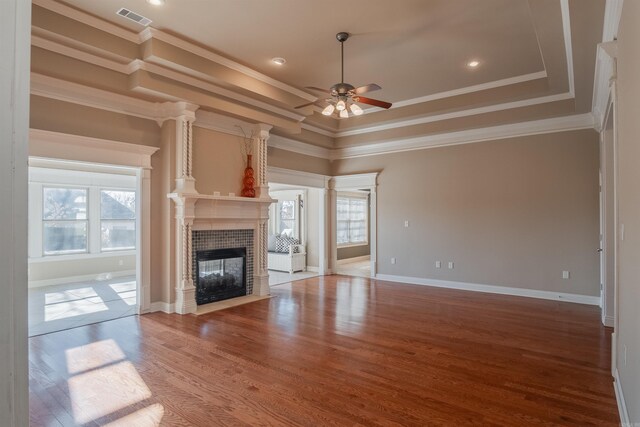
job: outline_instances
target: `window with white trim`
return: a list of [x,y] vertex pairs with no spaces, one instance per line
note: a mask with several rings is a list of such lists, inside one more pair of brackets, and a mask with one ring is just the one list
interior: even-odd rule
[[337,242],[338,246],[364,245],[368,243],[368,198],[365,196],[361,197],[343,196],[339,195],[337,198]]
[[43,255],[75,254],[88,252],[88,188],[43,187],[43,210],[42,214],[43,228]]
[[136,226],[137,217],[136,176],[131,173],[112,173],[38,167],[29,167],[29,260],[41,258],[90,257],[136,250],[137,233]]
[[135,216],[136,197],[134,191],[101,189],[100,194],[101,205],[100,209],[101,213],[100,219],[101,223],[101,251],[131,250],[135,248],[136,239]]

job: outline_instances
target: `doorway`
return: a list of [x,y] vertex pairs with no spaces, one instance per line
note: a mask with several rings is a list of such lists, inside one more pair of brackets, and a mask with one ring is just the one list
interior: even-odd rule
[[139,175],[134,168],[36,158],[31,158],[29,166],[28,271],[29,337],[137,314],[140,310],[138,266],[139,254]]

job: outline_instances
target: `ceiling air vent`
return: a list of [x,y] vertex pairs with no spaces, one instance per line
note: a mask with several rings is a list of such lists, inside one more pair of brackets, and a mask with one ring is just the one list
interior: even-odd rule
[[149,19],[133,12],[125,8],[122,8],[117,11],[117,14],[144,26],[148,26],[152,21]]

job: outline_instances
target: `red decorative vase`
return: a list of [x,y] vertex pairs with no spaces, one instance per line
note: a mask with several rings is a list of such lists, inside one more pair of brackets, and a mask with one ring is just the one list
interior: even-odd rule
[[255,184],[254,171],[251,165],[252,163],[252,155],[247,155],[247,167],[245,168],[243,180],[243,187],[241,193],[241,197],[249,197],[253,198],[256,195],[254,187]]

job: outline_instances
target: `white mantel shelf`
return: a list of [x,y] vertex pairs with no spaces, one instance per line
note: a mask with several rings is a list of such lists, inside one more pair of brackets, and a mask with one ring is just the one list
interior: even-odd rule
[[194,193],[179,193],[175,192],[166,195],[176,203],[176,217],[179,219],[192,220],[195,226],[217,220],[220,221],[235,221],[262,220],[268,218],[268,209],[270,204],[277,201],[270,198],[252,198],[232,196],[222,196],[206,195]]

